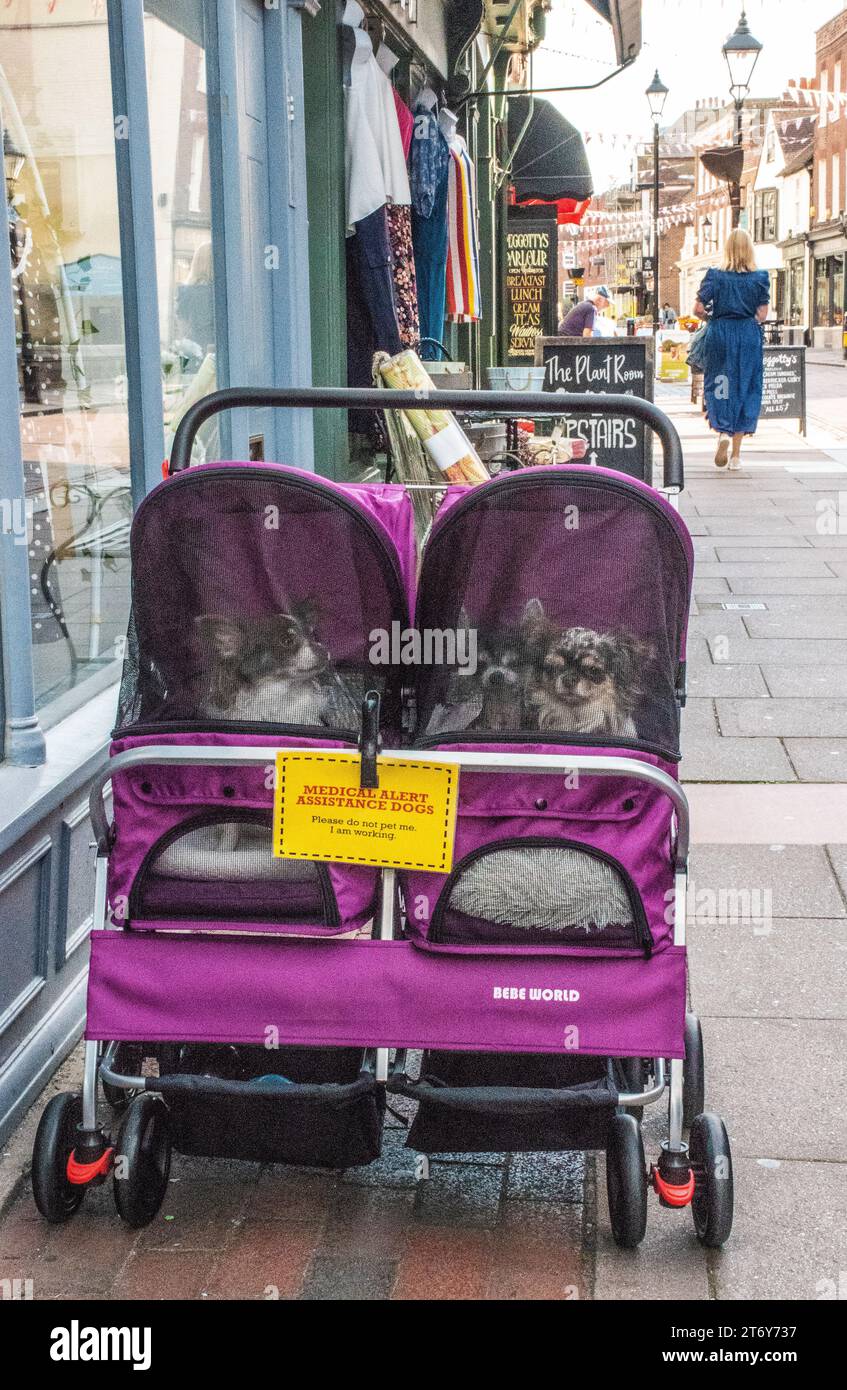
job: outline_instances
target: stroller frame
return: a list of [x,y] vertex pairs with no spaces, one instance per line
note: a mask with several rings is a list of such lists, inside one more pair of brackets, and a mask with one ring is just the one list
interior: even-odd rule
[[[715,1115],[702,1114],[702,1048],[698,1027],[690,1036],[687,1017],[685,1036],[686,1064],[669,1042],[665,1055],[635,1059],[639,1084],[613,1085],[614,1109],[606,1153],[613,1235],[620,1246],[636,1246],[643,1237],[648,1189],[652,1187],[665,1207],[692,1206],[697,1234],[702,1244],[719,1247],[728,1237],[732,1214],[731,1164],[722,1124]],[[98,1086],[129,1095],[139,1094],[166,1115],[157,1077],[133,1074],[118,1065],[119,1042],[94,1026],[86,1042],[82,1097],[56,1096],[42,1118],[42,1158],[49,1158],[72,1135],[65,1188],[55,1196],[51,1216],[35,1191],[39,1207],[49,1220],[66,1220],[80,1204],[86,1186],[106,1181],[117,1152],[98,1123]],[[650,784],[671,800],[672,946],[685,948],[690,808],[679,782],[659,767],[634,757],[490,751],[418,751],[402,748],[383,752],[425,765],[440,764],[480,773],[575,774],[591,777],[625,777]],[[439,409],[510,416],[578,414],[631,415],[658,434],[663,451],[665,499],[674,507],[683,484],[682,449],[674,426],[654,404],[632,396],[434,391]],[[261,766],[273,763],[284,747],[147,744],[120,752],[101,770],[90,791],[90,813],[97,848],[92,943],[118,935],[110,924],[107,881],[112,832],[105,802],[111,776],[142,766],[234,765]],[[421,408],[420,392],[315,388],[229,388],[198,401],[186,414],[173,441],[170,475],[189,467],[192,442],[200,426],[219,410],[244,407],[392,409]],[[353,1037],[351,1028],[342,1046],[363,1050],[360,1074],[382,1094],[424,1095],[426,1086],[407,1075],[407,1051],[431,1047],[470,1051],[480,1045],[472,1025],[459,1018],[453,1043],[392,1029],[398,1036]],[[397,870],[380,869],[380,898],[371,941],[311,939],[310,950],[328,958],[342,947],[345,960],[368,946],[389,949],[395,964],[423,954],[397,931],[400,920]],[[667,1128],[658,1163],[645,1170],[638,1114],[643,1107],[661,1102],[667,1096]],[[162,1190],[153,1204],[138,1198],[130,1211],[118,1203],[120,1214],[133,1225],[146,1224],[157,1211],[168,1175],[170,1150],[168,1141],[155,1178]],[[507,1023],[487,1050],[555,1051],[547,1041],[533,1048],[518,1040],[514,1027]],[[297,964],[299,936],[276,936],[263,947]],[[285,1038],[283,1046],[339,1046],[338,1037],[301,1034]],[[695,1124],[705,1121],[690,1147],[683,1136],[693,1114],[691,1089],[700,1096]],[[533,1099],[532,1087],[494,1087],[491,1091],[528,1103]],[[353,1091],[356,1087],[292,1083],[290,1092]],[[724,1156],[729,1169],[723,1195],[711,1169]],[[450,976],[466,966],[441,955],[437,969]],[[684,663],[680,664],[675,695],[680,706],[685,703]],[[588,1047],[583,1051],[607,1058],[610,1084],[613,1080],[611,1049]],[[52,1122],[45,1125],[52,1105],[73,1100]],[[478,1099],[479,1091],[458,1086],[448,1093]],[[568,1104],[569,1087],[544,1092]],[[145,1136],[135,1129],[136,1159]],[[694,1077],[685,1069],[693,1047]],[[130,1040],[148,1036],[128,1027]],[[249,1083],[230,1082],[230,1092]],[[395,987],[403,972],[390,978]]]

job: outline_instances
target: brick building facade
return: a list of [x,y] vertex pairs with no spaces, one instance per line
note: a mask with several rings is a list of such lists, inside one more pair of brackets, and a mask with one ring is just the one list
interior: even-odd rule
[[847,86],[847,9],[843,9],[817,31],[815,84],[818,94],[818,115],[815,134],[809,234],[812,264],[812,289],[811,302],[813,342],[817,348],[840,348],[845,312],[845,259],[847,255],[846,180],[845,155],[847,151],[847,106],[844,93]]

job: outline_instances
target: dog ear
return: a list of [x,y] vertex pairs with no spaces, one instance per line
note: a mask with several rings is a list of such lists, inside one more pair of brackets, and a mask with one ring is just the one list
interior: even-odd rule
[[320,613],[318,601],[313,597],[308,597],[303,600],[287,608],[286,613],[294,616],[303,626],[308,631],[312,631],[316,626]]
[[549,639],[551,625],[545,614],[541,601],[537,598],[531,598],[525,605],[520,622],[520,633],[523,640],[529,648],[535,648]]
[[625,679],[640,687],[646,668],[655,656],[655,645],[647,640],[638,638],[629,633],[621,633],[611,638],[613,652],[616,658],[624,667],[623,674]]
[[236,660],[241,654],[244,646],[245,634],[243,625],[238,621],[215,615],[201,615],[194,620],[202,642],[219,660],[226,661]]

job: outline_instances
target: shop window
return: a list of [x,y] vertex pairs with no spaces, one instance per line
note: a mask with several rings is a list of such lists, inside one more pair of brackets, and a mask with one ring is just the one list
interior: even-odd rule
[[838,327],[844,323],[844,255],[835,255],[816,259],[814,265],[814,327]]
[[[167,450],[184,410],[195,399],[215,389],[217,381],[205,39],[203,6],[195,0],[145,0],[145,49],[156,231],[157,282],[166,442]],[[217,427],[214,421],[202,431],[194,452],[197,460],[213,450]]]
[[788,265],[787,278],[787,287],[786,322],[792,326],[802,325],[807,322],[804,303],[805,289],[804,261],[800,256],[791,260]]
[[7,0],[0,12],[0,91],[8,236],[12,268],[25,483],[31,617],[36,701],[46,723],[116,678],[128,614],[130,487],[123,306],[108,39],[105,9],[84,0],[37,6],[30,0]]

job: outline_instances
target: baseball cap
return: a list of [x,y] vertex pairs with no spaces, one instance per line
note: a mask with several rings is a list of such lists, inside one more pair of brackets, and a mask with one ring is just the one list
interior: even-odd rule
[[595,289],[594,294],[595,297],[600,296],[604,297],[607,301],[611,302],[612,296],[608,287],[604,285],[600,285]]

